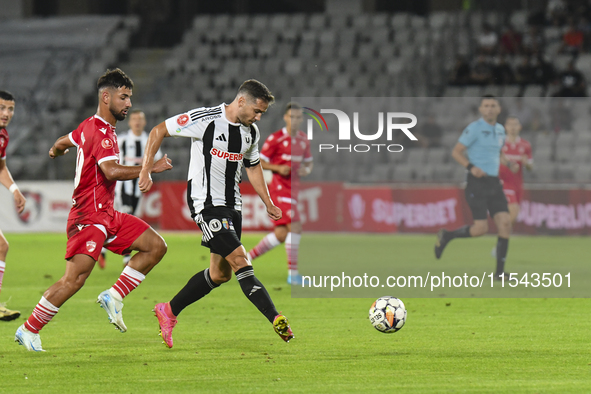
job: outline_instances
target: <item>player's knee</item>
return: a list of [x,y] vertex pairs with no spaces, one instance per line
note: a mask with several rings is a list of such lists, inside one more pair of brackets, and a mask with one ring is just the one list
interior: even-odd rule
[[88,275],[79,275],[75,276],[66,276],[62,278],[63,282],[67,287],[71,289],[72,294],[76,292],[81,288],[84,286],[87,276]]
[[287,235],[287,232],[277,232],[276,235],[277,240],[281,243],[284,243],[286,239]]
[[498,221],[498,229],[500,234],[505,234],[511,231],[511,217],[508,215],[503,215]]
[[160,260],[167,252],[167,245],[163,238],[162,237],[158,237],[156,242],[154,242],[153,247],[153,253],[155,253],[158,257]]

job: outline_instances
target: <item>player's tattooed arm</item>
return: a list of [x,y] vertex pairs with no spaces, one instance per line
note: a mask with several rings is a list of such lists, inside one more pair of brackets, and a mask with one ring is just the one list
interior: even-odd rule
[[151,189],[153,182],[150,174],[153,172],[153,168],[155,165],[154,158],[160,147],[164,138],[169,136],[169,134],[165,122],[162,122],[151,130],[147,141],[138,183],[139,188],[141,192],[146,193]]
[[70,139],[69,135],[65,135],[57,139],[49,151],[49,155],[52,159],[65,154],[69,152],[69,148],[73,147],[75,146]]
[[[139,177],[142,169],[138,166],[126,166],[118,164],[116,160],[108,160],[99,164],[101,170],[109,181],[121,181],[135,179]],[[165,154],[164,157],[155,162],[151,170],[152,173],[159,173],[168,170],[172,168],[171,160]]]
[[249,180],[255,190],[267,208],[267,212],[270,218],[274,220],[279,220],[282,216],[281,209],[274,205],[270,197],[267,186],[265,182],[261,164],[260,163],[256,165],[251,167],[246,167],[246,172]]

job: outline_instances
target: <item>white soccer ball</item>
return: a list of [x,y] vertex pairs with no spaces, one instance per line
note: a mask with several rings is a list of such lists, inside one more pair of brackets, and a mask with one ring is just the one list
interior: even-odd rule
[[371,306],[369,310],[369,319],[372,325],[379,331],[385,333],[392,333],[401,329],[405,324],[407,313],[403,301],[395,297],[389,296],[384,296],[376,300]]

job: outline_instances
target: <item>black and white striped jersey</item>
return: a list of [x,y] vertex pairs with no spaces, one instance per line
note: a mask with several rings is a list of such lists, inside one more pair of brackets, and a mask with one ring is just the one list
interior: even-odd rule
[[241,211],[242,205],[242,200],[239,187],[243,166],[248,167],[260,164],[258,145],[260,135],[258,129],[254,124],[250,127],[228,121],[225,111],[225,103],[215,107],[199,108],[167,119],[165,123],[169,134],[173,136],[190,137],[192,141],[188,178],[187,200],[193,217],[204,209],[213,207],[222,206]]
[[[131,130],[129,130],[118,137],[117,142],[118,142],[120,154],[120,159],[119,164],[127,166],[141,166],[146,145],[148,138],[148,134],[144,131],[138,136],[134,134]],[[137,179],[133,180],[123,181],[117,181],[116,192],[116,201],[120,199],[121,193],[139,198],[142,194],[138,185]],[[155,160],[161,159],[162,155],[159,150],[155,156]]]

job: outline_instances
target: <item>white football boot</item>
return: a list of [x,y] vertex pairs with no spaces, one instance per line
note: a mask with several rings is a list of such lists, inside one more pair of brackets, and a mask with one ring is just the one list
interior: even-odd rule
[[17,342],[21,345],[25,346],[28,351],[43,352],[41,341],[40,336],[37,332],[37,334],[33,333],[26,329],[24,324],[17,329],[15,336],[15,342]]
[[124,304],[113,296],[111,288],[99,294],[97,302],[108,314],[109,320],[113,325],[123,333],[127,331],[127,327],[125,325],[123,321],[122,314],[122,309]]

